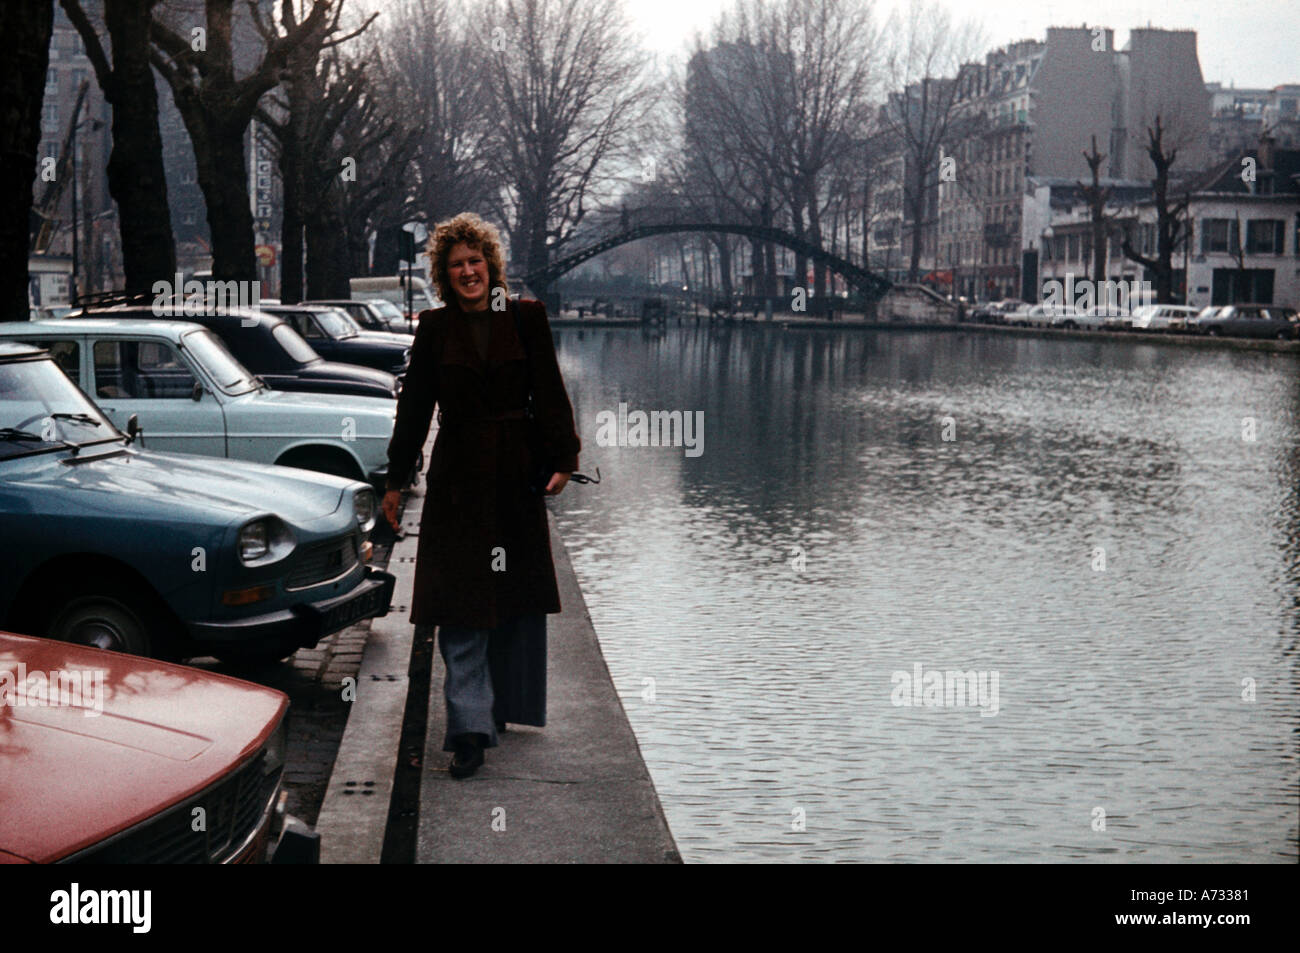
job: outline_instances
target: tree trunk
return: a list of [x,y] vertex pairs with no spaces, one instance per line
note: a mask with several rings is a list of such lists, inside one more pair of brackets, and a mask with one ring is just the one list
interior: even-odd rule
[[715,237],[714,243],[718,251],[718,280],[720,284],[723,297],[730,303],[733,298],[733,291],[730,242],[729,237],[724,234]]
[[908,281],[912,283],[918,282],[920,278],[920,263],[924,233],[925,202],[924,189],[924,182],[918,184],[918,192],[911,202],[913,219],[913,225],[908,272]]
[[112,42],[112,80],[104,95],[112,107],[112,148],[106,171],[110,193],[117,204],[126,292],[136,294],[150,294],[155,281],[174,280],[176,261],[158,117],[158,102],[150,56],[150,27],[154,0],[107,0],[104,9],[105,23]]
[[191,94],[178,97],[177,102],[194,146],[198,183],[204,195],[212,247],[212,276],[214,280],[256,281],[258,277],[254,248],[253,218],[248,195],[244,135],[247,124],[239,128],[223,128]]
[[8,0],[0,5],[0,36],[4,36],[8,54],[0,62],[0,321],[25,320],[29,317],[28,298],[28,258],[34,183],[40,137],[40,122],[53,22],[53,0]]
[[306,270],[307,295],[309,300],[351,298],[351,293],[347,265],[348,250],[345,232],[335,196],[328,193],[307,223],[306,234],[307,255]]

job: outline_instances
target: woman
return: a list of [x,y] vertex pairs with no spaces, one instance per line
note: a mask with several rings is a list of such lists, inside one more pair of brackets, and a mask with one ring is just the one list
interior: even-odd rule
[[[438,640],[447,670],[444,690],[448,723],[444,749],[454,753],[449,770],[457,779],[473,775],[507,723],[545,725],[546,614],[561,611],[542,494],[558,495],[578,466],[579,442],[567,393],[559,370],[544,305],[534,300],[509,301],[499,237],[493,227],[467,212],[437,226],[428,246],[433,275],[445,308],[421,312],[389,449],[388,487],[382,503],[385,516],[396,528],[401,489],[427,436],[436,403],[440,425],[430,461],[420,530],[411,621],[419,626],[438,625]],[[544,488],[529,479],[545,461]],[[525,416],[531,391],[535,419]]]

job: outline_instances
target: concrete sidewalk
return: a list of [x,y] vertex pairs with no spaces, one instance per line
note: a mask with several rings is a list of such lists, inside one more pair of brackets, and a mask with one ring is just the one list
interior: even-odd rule
[[681,863],[680,858],[637,743],[611,679],[563,541],[551,526],[551,538],[563,612],[548,616],[548,708],[546,729],[512,726],[486,754],[486,763],[471,779],[453,780],[446,769],[450,754],[441,751],[445,729],[444,670],[440,654],[435,652],[421,785],[417,861],[421,863],[492,862],[557,863]]

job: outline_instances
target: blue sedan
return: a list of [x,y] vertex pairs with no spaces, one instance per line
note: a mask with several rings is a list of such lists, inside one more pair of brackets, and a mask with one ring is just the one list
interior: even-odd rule
[[206,655],[249,661],[282,658],[360,620],[388,613],[395,578],[368,566],[377,507],[373,490],[356,480],[263,464],[149,451],[118,429],[41,348],[0,342],[0,538],[0,628],[136,654],[178,658]]

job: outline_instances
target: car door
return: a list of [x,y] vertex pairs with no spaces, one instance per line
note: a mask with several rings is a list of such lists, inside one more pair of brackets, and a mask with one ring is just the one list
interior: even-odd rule
[[125,430],[129,416],[136,414],[144,434],[144,445],[150,449],[222,457],[228,456],[224,412],[208,384],[170,340],[161,338],[115,336],[92,339],[93,398],[119,429]]

